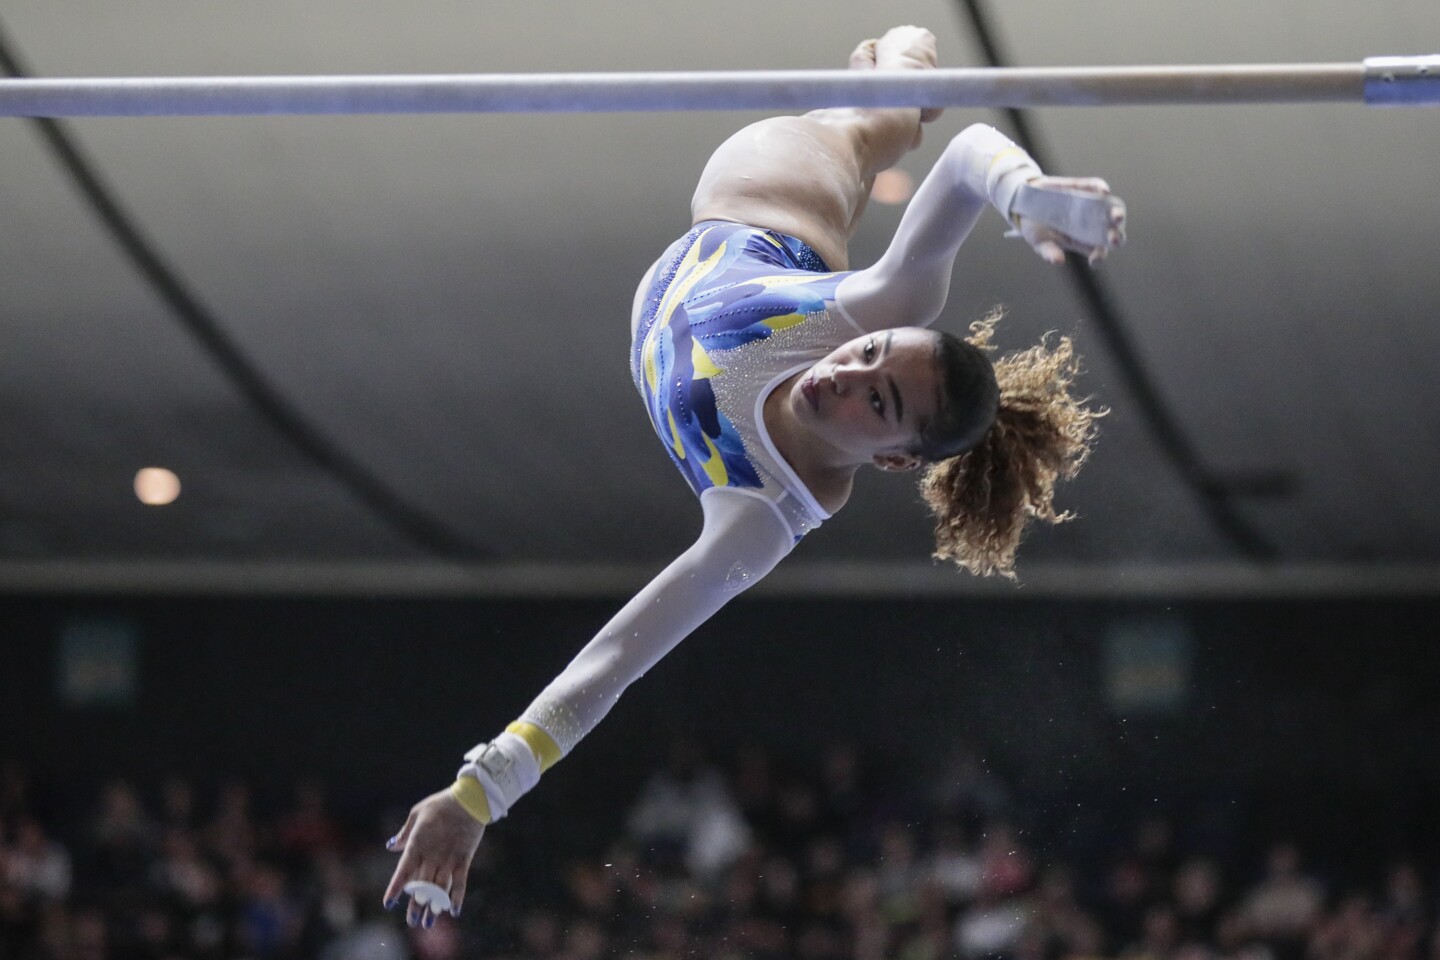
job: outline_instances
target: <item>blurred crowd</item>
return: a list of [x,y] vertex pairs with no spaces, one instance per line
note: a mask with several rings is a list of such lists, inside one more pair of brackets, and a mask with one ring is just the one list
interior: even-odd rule
[[1377,870],[1313,872],[1297,844],[1275,836],[1234,857],[1184,847],[1172,818],[1153,813],[1126,823],[1103,857],[1078,863],[1050,853],[1005,786],[976,755],[959,750],[928,791],[900,790],[854,747],[833,745],[806,768],[783,762],[762,749],[742,749],[713,761],[691,744],[677,744],[621,817],[588,810],[612,841],[582,855],[538,840],[546,826],[506,822],[486,833],[461,919],[414,931],[379,904],[395,860],[381,845],[404,811],[338,816],[319,783],[300,783],[279,804],[259,805],[247,784],[232,782],[207,793],[178,774],[155,784],[104,782],[70,815],[38,797],[31,773],[13,764],[0,769],[0,960],[228,960],[232,958],[318,958],[322,960],[603,960],[609,958],[736,960],[878,960],[1122,958],[1133,960],[1440,960],[1436,866],[1401,856]]

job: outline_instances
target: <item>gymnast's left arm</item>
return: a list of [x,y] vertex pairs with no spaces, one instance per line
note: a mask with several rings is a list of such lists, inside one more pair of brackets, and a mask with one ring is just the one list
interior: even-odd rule
[[907,325],[927,326],[938,317],[948,295],[955,257],[987,205],[993,206],[1013,229],[1011,235],[1022,236],[1046,262],[1061,263],[1067,250],[1082,253],[1094,263],[1124,241],[1124,204],[1101,179],[1046,177],[1030,155],[993,127],[975,123],[953,138],[908,205],[889,247],[874,265],[845,277],[835,291],[837,309],[864,331]]
[[[628,602],[502,734],[469,750],[453,786],[418,803],[390,847],[404,852],[385,895],[387,908],[397,902],[407,882],[421,879],[448,888],[453,913],[458,914],[470,865],[486,825],[505,816],[517,800],[604,718],[623,691],[729,600],[770,572],[794,545],[790,530],[768,499],[755,492],[732,488],[711,488],[701,496],[705,524],[697,541]],[[411,899],[410,922],[433,923],[433,916]]]

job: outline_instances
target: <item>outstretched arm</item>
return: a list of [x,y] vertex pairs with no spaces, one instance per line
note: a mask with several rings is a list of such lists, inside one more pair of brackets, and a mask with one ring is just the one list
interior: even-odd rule
[[1050,263],[1063,262],[1065,249],[1084,253],[1094,262],[1124,240],[1124,205],[1101,180],[1045,177],[1027,153],[994,128],[976,123],[953,138],[912,199],[889,247],[877,263],[844,279],[835,291],[838,308],[863,330],[932,323],[948,297],[952,267],[959,249],[988,203]]
[[[418,803],[390,847],[404,851],[385,895],[387,907],[397,902],[406,883],[420,879],[448,889],[453,913],[460,912],[469,866],[486,825],[505,816],[517,799],[537,783],[542,773],[569,752],[612,708],[622,692],[730,599],[767,574],[794,546],[789,528],[766,498],[751,492],[726,488],[707,490],[702,499],[704,526],[699,539],[629,601],[504,733],[470,751],[454,785]],[[409,910],[410,924],[433,924],[434,915],[413,900]]]

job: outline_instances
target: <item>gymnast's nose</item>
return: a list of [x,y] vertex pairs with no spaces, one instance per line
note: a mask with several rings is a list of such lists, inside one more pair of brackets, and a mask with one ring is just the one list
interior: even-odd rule
[[854,388],[857,378],[863,376],[863,371],[848,365],[837,365],[832,371],[831,377],[833,388],[837,394],[843,395]]

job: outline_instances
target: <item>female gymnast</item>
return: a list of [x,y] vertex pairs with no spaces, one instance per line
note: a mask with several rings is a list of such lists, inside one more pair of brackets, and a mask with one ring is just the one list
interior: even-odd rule
[[[608,713],[622,691],[735,595],[767,574],[799,540],[845,504],[862,464],[896,472],[925,467],[920,488],[937,518],[937,554],[982,575],[1008,573],[1027,517],[1059,522],[1052,495],[1056,479],[1073,475],[1088,453],[1097,413],[1069,394],[1077,363],[1066,338],[990,362],[993,317],[972,325],[969,341],[927,329],[946,301],[954,257],[988,202],[1047,262],[1062,263],[1067,249],[1097,261],[1124,240],[1124,207],[1101,180],[1045,177],[1027,154],[992,128],[975,124],[953,139],[914,196],[885,255],[871,268],[849,272],[847,248],[875,177],[920,143],[922,125],[940,112],[888,109],[827,109],[753,123],[720,146],[704,169],[692,202],[693,227],[654,263],[639,286],[632,310],[632,375],[669,457],[699,495],[704,525],[697,541],[633,598],[500,736],[469,751],[454,784],[416,804],[389,848],[402,854],[384,897],[388,908],[409,893],[408,923],[432,926],[439,911],[459,915],[470,865],[486,825],[498,819]],[[852,53],[853,69],[927,69],[936,66],[935,38],[925,29],[898,26]]]

